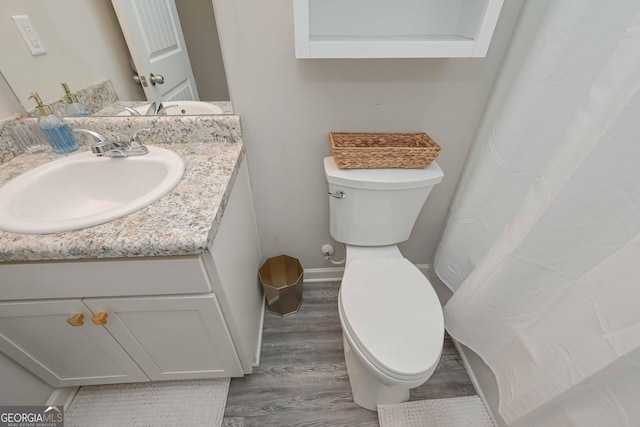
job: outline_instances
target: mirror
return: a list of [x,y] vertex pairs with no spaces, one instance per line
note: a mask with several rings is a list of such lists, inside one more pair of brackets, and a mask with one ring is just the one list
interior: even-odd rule
[[[130,54],[111,0],[57,0],[53,2],[45,0],[1,0],[0,5],[0,71],[26,110],[30,110],[35,106],[28,99],[29,93],[37,91],[46,102],[61,99],[64,94],[60,82],[69,82],[73,93],[106,80],[110,81],[120,103],[129,107],[136,107],[150,103],[141,86],[132,79],[136,74]],[[223,114],[232,113],[213,9],[212,0],[175,0],[199,98],[213,104],[225,106]],[[46,53],[33,55],[14,21],[14,16],[27,16],[39,39],[35,43],[44,47]],[[167,115],[184,114],[200,110],[172,107],[164,110]],[[162,7],[166,2],[158,0],[136,0],[148,7]],[[124,108],[117,107],[99,115],[130,115]],[[178,93],[174,100],[190,99]]]

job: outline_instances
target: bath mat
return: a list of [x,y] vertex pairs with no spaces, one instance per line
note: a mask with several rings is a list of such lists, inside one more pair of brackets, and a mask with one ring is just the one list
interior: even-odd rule
[[177,381],[168,381],[153,383],[120,384],[82,387],[65,413],[65,426],[83,427],[128,426],[218,426],[222,424],[230,381],[229,377],[216,379]]
[[396,404],[378,405],[378,416],[381,427],[494,427],[492,420],[478,395],[464,397],[407,402]]

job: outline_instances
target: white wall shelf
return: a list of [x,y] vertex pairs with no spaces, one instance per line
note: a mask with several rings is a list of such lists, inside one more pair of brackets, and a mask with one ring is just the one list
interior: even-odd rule
[[295,58],[390,58],[485,57],[503,4],[502,0],[294,0]]

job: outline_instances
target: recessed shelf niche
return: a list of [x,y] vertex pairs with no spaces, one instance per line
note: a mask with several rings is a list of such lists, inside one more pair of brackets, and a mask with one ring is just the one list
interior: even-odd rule
[[293,0],[294,9],[295,49],[296,58],[412,58],[435,57],[485,57],[504,0]]

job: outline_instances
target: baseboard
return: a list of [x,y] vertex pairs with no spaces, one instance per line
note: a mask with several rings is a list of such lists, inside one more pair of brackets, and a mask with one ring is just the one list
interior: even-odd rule
[[306,283],[322,282],[335,281],[341,281],[344,271],[344,267],[327,267],[325,268],[316,268],[304,269],[304,277],[303,282]]
[[79,386],[74,386],[72,387],[65,387],[55,388],[52,392],[47,401],[44,405],[51,406],[58,406],[63,405],[65,409],[68,409],[80,388]]
[[428,264],[415,264],[415,265],[422,273],[426,275],[428,272],[430,268],[430,265]]
[[[333,281],[341,281],[344,273],[344,267],[326,267],[324,268],[316,268],[304,269],[304,283],[324,282]],[[416,264],[416,267],[425,275],[429,269],[429,264]]]

